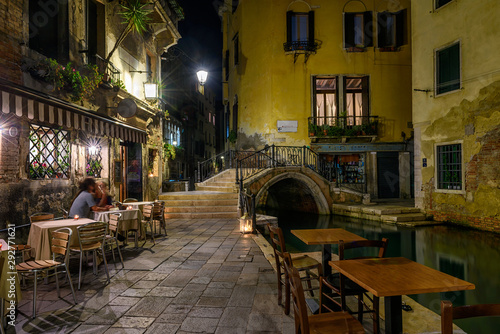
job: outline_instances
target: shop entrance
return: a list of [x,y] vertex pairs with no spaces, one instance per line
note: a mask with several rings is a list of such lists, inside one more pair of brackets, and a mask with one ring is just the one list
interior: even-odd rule
[[126,179],[126,198],[134,198],[138,200],[138,201],[142,201],[143,197],[142,190],[142,151],[141,144],[135,143],[131,143],[127,146],[126,153],[127,162]]
[[399,175],[399,152],[377,152],[377,170],[378,198],[399,198],[400,194]]

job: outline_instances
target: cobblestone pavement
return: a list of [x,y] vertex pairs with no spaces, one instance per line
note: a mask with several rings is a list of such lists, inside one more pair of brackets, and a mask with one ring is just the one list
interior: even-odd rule
[[[148,242],[144,249],[134,250],[131,245],[124,249],[125,270],[120,270],[121,264],[115,265],[108,255],[111,280],[107,285],[102,263],[97,277],[92,274],[91,268],[87,268],[81,290],[77,292],[77,305],[73,305],[71,293],[67,284],[63,284],[61,291],[62,300],[58,298],[55,289],[55,283],[40,284],[37,301],[38,317],[31,321],[32,307],[32,284],[23,290],[23,299],[19,306],[16,327],[8,326],[7,333],[162,333],[294,333],[293,317],[283,315],[283,309],[277,305],[277,290],[275,273],[251,235],[243,235],[239,233],[237,220],[233,219],[220,220],[172,220],[168,221],[168,237],[158,237],[155,246]],[[78,258],[74,257],[70,265],[74,284],[76,290],[78,275]]]

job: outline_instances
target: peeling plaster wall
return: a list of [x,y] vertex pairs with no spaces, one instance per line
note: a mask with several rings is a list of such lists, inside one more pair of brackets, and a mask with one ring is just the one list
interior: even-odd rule
[[[224,51],[229,48],[229,82],[224,88],[224,97],[231,110],[231,118],[229,123],[232,130],[234,103],[238,100],[238,139],[237,148],[246,149],[260,149],[266,144],[302,146],[311,143],[308,134],[308,118],[312,113],[312,75],[370,75],[370,103],[371,115],[381,116],[381,134],[380,141],[401,141],[401,132],[404,131],[409,136],[411,131],[408,127],[411,117],[411,45],[404,45],[399,52],[381,52],[372,47],[367,48],[366,52],[348,53],[342,49],[343,32],[342,12],[345,2],[326,0],[306,1],[315,7],[315,38],[323,43],[316,54],[310,56],[306,64],[304,60],[304,55],[300,55],[295,63],[292,55],[286,55],[282,45],[286,40],[286,12],[291,0],[262,0],[240,1],[235,13],[231,14],[231,1],[225,0],[229,9],[223,14]],[[408,21],[410,17],[410,1],[402,0],[397,2],[368,0],[363,2],[370,11],[396,11],[404,8],[408,8]],[[277,133],[277,120],[298,120],[298,128],[296,133]],[[232,40],[237,33],[239,38],[239,64],[235,66],[233,58],[234,53]],[[288,9],[304,12],[310,10],[303,2],[296,2]],[[358,2],[351,2],[346,11],[365,11],[364,7]]]
[[[427,92],[413,92],[413,116],[416,129],[415,144],[415,179],[416,205],[434,216],[436,220],[453,222],[485,230],[500,232],[500,80],[498,60],[495,55],[500,51],[500,29],[497,18],[500,11],[500,2],[493,0],[482,1],[462,0],[453,2],[437,11],[432,12],[432,2],[412,2],[413,20],[413,87],[420,89],[431,89]],[[434,82],[434,56],[435,50],[455,41],[461,41],[461,73],[462,89],[435,97],[433,92]],[[435,145],[450,142],[462,142],[463,190],[438,190],[435,185],[436,179]],[[422,166],[423,158],[427,159],[427,167]]]

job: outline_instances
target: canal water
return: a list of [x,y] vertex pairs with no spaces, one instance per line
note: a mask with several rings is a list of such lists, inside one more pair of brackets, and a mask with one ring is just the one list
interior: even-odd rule
[[[372,221],[340,216],[322,216],[304,213],[267,210],[265,214],[278,217],[278,224],[282,228],[287,245],[287,249],[291,252],[304,252],[321,251],[321,246],[307,246],[289,232],[294,229],[335,228],[342,228],[368,239],[375,239],[380,240],[385,237],[389,239],[386,257],[396,257],[401,256],[475,284],[476,289],[468,291],[414,295],[409,296],[422,305],[440,314],[440,300],[451,300],[454,306],[470,304],[500,303],[500,236],[496,234],[447,225],[407,228],[394,226]],[[473,334],[500,333],[500,317],[465,319],[454,322],[466,332]],[[338,253],[337,245],[332,245],[332,251]],[[371,255],[358,253],[351,256]]]

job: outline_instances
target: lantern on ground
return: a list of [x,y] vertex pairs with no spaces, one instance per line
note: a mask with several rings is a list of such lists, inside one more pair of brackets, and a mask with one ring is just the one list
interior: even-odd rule
[[247,233],[253,233],[253,229],[252,218],[245,214],[245,215],[240,218],[240,232],[244,234]]

